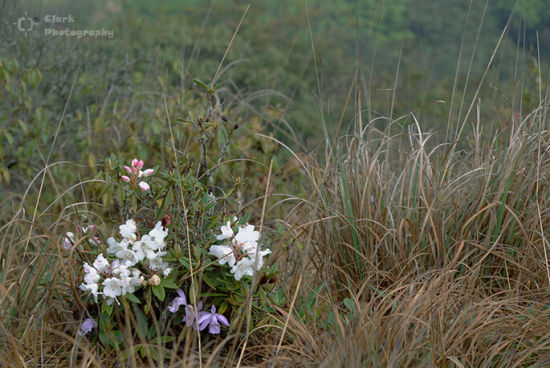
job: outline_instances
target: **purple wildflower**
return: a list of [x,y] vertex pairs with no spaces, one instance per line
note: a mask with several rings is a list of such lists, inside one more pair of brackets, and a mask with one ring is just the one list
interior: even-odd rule
[[187,306],[186,296],[185,296],[184,292],[180,289],[178,289],[177,292],[179,296],[178,298],[177,296],[169,307],[169,311],[173,313],[177,312],[179,308],[181,305],[186,306]]
[[93,319],[89,318],[88,318],[82,323],[77,333],[79,336],[83,336],[89,333],[94,328],[98,325],[96,323]]
[[211,308],[211,312],[200,312],[198,320],[199,328],[202,332],[208,325],[210,334],[220,334],[220,326],[219,322],[229,327],[229,322],[226,317],[220,314],[216,313],[216,308],[214,304]]
[[199,302],[197,306],[197,310],[195,311],[194,305],[190,304],[189,304],[185,306],[186,315],[183,319],[182,321],[185,322],[188,327],[193,327],[194,329],[198,329],[198,320],[202,312],[201,313],[202,307],[203,307],[202,302]]

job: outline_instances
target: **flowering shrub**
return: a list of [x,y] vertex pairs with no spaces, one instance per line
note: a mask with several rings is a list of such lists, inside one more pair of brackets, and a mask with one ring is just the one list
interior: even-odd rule
[[[260,233],[248,221],[248,216],[238,217],[226,208],[236,206],[229,196],[216,197],[207,185],[189,172],[185,177],[176,171],[164,172],[151,169],[143,170],[143,160],[134,159],[130,166],[120,165],[111,156],[104,176],[104,187],[98,189],[113,193],[115,201],[126,220],[118,226],[118,235],[109,238],[104,242],[88,242],[89,248],[77,247],[84,260],[81,266],[83,276],[78,286],[83,296],[86,318],[76,334],[100,342],[103,348],[120,348],[124,346],[122,319],[119,315],[130,309],[137,324],[136,337],[145,341],[162,341],[169,344],[184,328],[192,328],[200,333],[219,334],[232,327],[230,322],[239,320],[255,274],[263,272],[271,279],[276,271],[276,265],[265,268],[266,256],[272,252],[260,241]],[[273,311],[269,306],[268,296],[273,284],[264,281],[252,297],[263,301],[257,307],[259,312]],[[97,228],[82,230],[90,238]],[[67,233],[65,239],[72,245],[75,239]],[[149,185],[142,180],[156,173]],[[141,348],[138,352],[143,356],[149,353]],[[120,167],[129,175],[120,175]]]

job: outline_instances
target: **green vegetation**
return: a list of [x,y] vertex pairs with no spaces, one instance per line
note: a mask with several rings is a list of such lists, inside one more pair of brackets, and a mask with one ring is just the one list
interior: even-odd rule
[[[550,361],[550,214],[548,106],[550,11],[542,0],[492,2],[447,0],[347,1],[173,1],[52,1],[41,4],[29,0],[0,3],[0,296],[0,366],[120,366],[489,367],[545,367]],[[133,262],[132,286],[93,298],[93,272],[83,266],[105,255],[109,265],[101,268],[101,280],[116,278],[127,253],[117,253],[109,238],[128,239],[132,253],[159,221],[167,239],[156,242],[163,267],[153,265],[154,254]],[[251,256],[250,243],[234,240],[245,223],[255,224],[262,248],[271,250],[260,271],[250,264],[239,270],[217,253],[232,246],[237,262]],[[219,330],[185,324],[183,306],[196,308],[201,301],[208,312],[213,304],[230,323]],[[46,28],[111,30],[114,37],[54,37],[43,34]],[[144,175],[125,167],[135,157],[154,170]],[[73,15],[74,23],[48,24],[44,15]],[[130,218],[137,224],[130,236],[117,233]],[[16,27],[23,16],[26,33]],[[181,311],[170,312],[178,299]]]

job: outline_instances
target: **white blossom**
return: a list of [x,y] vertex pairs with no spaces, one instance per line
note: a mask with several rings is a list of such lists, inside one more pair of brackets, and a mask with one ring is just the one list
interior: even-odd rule
[[236,280],[240,280],[244,275],[252,276],[255,271],[259,271],[262,267],[264,262],[263,257],[272,252],[268,249],[262,251],[258,242],[260,236],[259,232],[254,230],[254,226],[249,224],[242,225],[235,236],[229,221],[226,225],[220,227],[221,235],[215,236],[219,240],[228,240],[228,245],[212,245],[209,249],[209,254],[218,258],[218,262],[222,265],[227,263],[231,268],[231,273],[233,273]]
[[230,267],[234,266],[236,261],[233,249],[227,246],[216,245],[212,245],[209,249],[209,253],[218,258],[218,262],[222,265],[227,263]]
[[138,286],[145,286],[146,282],[138,267],[145,266],[159,274],[152,277],[151,282],[156,285],[160,284],[160,274],[167,278],[172,270],[162,257],[166,255],[164,240],[168,234],[159,221],[153,229],[138,240],[136,221],[130,219],[124,224],[119,226],[119,232],[123,238],[119,243],[113,236],[107,240],[108,247],[107,252],[116,258],[111,262],[102,254],[97,255],[92,267],[87,262],[83,265],[85,273],[84,282],[80,285],[80,289],[91,292],[97,304],[98,294],[103,296],[105,301],[110,305],[119,297],[134,292]]
[[223,226],[222,225],[220,229],[222,233],[222,234],[216,236],[217,240],[224,240],[229,239],[233,237],[234,233],[231,227],[231,224],[228,220],[227,225]]
[[103,254],[99,254],[93,264],[94,268],[101,273],[105,273],[108,272],[110,264],[109,263],[104,257]]
[[136,240],[136,235],[137,227],[135,221],[132,219],[128,219],[124,225],[120,225],[119,228],[120,233],[123,238],[131,240]]
[[243,257],[230,271],[233,275],[234,273],[234,277],[237,281],[239,280],[245,275],[249,276],[253,276],[254,270],[253,271],[254,261],[247,257]]

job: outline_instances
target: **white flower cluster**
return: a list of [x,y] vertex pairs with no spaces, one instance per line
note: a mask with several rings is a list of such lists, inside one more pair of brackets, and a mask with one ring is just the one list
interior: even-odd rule
[[[231,272],[234,276],[236,280],[240,280],[244,275],[253,276],[254,272],[260,270],[263,265],[263,257],[272,252],[268,249],[261,251],[258,243],[259,237],[259,232],[254,230],[254,226],[247,224],[240,227],[236,235],[231,227],[231,223],[228,220],[227,225],[221,227],[221,234],[216,236],[218,240],[226,241],[229,245],[212,245],[209,249],[209,253],[218,258],[218,262],[223,265],[227,263],[231,268]],[[235,217],[234,221],[238,221]]]
[[[103,295],[106,301],[109,306],[118,297],[134,292],[136,287],[141,285],[140,271],[136,268],[133,268],[127,264],[119,262],[121,260],[115,260],[111,263],[104,258],[103,254],[99,254],[91,267],[88,263],[84,263],[84,268],[85,274],[84,279],[84,283],[80,285],[81,290],[91,292],[97,304],[98,299],[98,295]],[[99,289],[102,285],[102,290]]]
[[163,261],[162,257],[167,253],[164,251],[165,245],[164,239],[167,235],[167,230],[164,230],[160,221],[156,224],[154,229],[149,232],[149,234],[143,235],[138,241],[136,236],[137,229],[135,221],[131,219],[124,224],[120,226],[120,233],[123,238],[119,243],[112,237],[107,240],[109,246],[107,250],[108,254],[113,254],[119,259],[132,266],[147,260],[150,270],[162,272],[164,276],[168,276],[171,271],[167,263]]
[[136,287],[146,282],[137,267],[145,260],[147,265],[152,271],[162,272],[163,276],[168,276],[171,270],[162,258],[166,253],[164,239],[167,235],[167,231],[162,228],[161,221],[157,223],[154,229],[139,239],[137,237],[137,228],[134,220],[130,219],[123,225],[119,226],[119,231],[123,239],[119,243],[112,237],[107,240],[108,246],[107,253],[115,255],[116,259],[111,263],[100,253],[91,267],[88,263],[84,263],[84,283],[79,286],[82,290],[91,292],[97,304],[98,295],[103,295],[109,305],[118,297],[134,292]]

